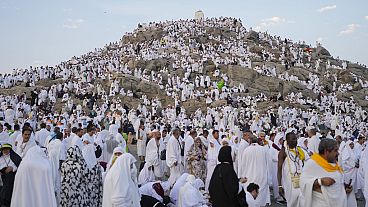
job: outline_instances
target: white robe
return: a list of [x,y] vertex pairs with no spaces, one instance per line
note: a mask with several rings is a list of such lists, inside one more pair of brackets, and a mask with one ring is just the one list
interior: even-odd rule
[[[362,169],[362,174],[364,181],[363,185],[362,183],[363,189],[363,194],[365,198],[368,198],[368,149],[367,146],[363,152],[362,151],[360,162],[360,166]],[[366,199],[366,203],[365,206],[368,206],[368,199]]]
[[104,162],[108,162],[109,160],[108,152],[107,151],[106,140],[109,138],[110,134],[108,130],[103,130],[97,134],[96,142],[102,142],[101,149],[102,147],[102,154],[100,158],[98,158],[98,160]]
[[194,185],[195,181],[195,177],[193,175],[189,175],[186,180],[186,183],[180,189],[179,194],[179,198],[177,203],[177,207],[201,207],[205,202],[205,201],[202,195],[199,190]]
[[353,187],[353,192],[356,192],[357,188],[357,176],[358,168],[355,167],[357,162],[358,162],[357,157],[354,151],[349,145],[352,141],[348,140],[345,147],[342,151],[342,166],[341,166],[344,172],[344,179],[345,183],[349,183],[351,179],[352,183],[351,184]]
[[249,207],[260,207],[260,206],[251,194],[252,193],[250,193],[246,191],[246,199],[248,206]]
[[296,163],[292,163],[294,162],[291,160],[295,160],[295,156],[292,152],[288,152],[287,148],[286,150],[286,154],[287,156],[284,161],[282,169],[282,178],[281,182],[284,189],[285,194],[285,198],[287,202],[287,207],[298,207],[302,206],[303,198],[301,194],[300,188],[294,188],[292,182],[291,178],[291,174],[296,174],[296,172],[301,173],[303,163],[298,157]]
[[[183,171],[183,163],[181,154],[181,150],[179,142],[180,141],[173,136],[171,136],[169,140],[167,145],[166,158],[166,163],[167,165],[170,169],[170,176],[168,181],[171,187],[181,175]],[[174,165],[175,162],[177,162],[177,166]]]
[[141,138],[141,140],[138,136],[138,132],[137,135],[137,152],[138,156],[145,156],[146,150],[146,146],[147,136],[145,131],[140,129],[139,130],[139,134]]
[[53,140],[48,144],[47,149],[48,155],[52,169],[52,175],[54,183],[55,190],[57,197],[56,196],[57,202],[58,203],[60,203],[61,180],[60,165],[60,161],[66,159],[66,151],[63,142],[58,139],[54,139],[56,140]]
[[46,129],[41,129],[41,130],[36,132],[35,135],[35,141],[38,142],[39,145],[43,147],[46,147],[45,142],[46,144],[46,139],[49,135],[50,136],[51,133]]
[[254,183],[258,184],[260,188],[259,190],[259,194],[256,200],[260,206],[264,206],[268,203],[270,203],[269,179],[268,154],[268,148],[266,148],[257,144],[252,144],[244,150],[241,154],[242,158],[242,163],[239,163],[240,167],[239,175],[238,176],[243,178],[247,178],[247,181],[242,188],[246,189],[249,183]]
[[[281,200],[280,195],[279,197],[278,182],[277,178],[278,162],[278,157],[279,151],[276,149],[271,145],[269,152],[270,159],[269,160],[269,170],[272,181],[273,192],[274,198],[278,199],[276,200]],[[278,141],[277,142],[278,144]]]
[[82,151],[83,158],[84,158],[88,168],[91,169],[97,164],[97,159],[95,155],[95,146],[92,144],[86,144],[88,145],[84,145]]
[[[189,135],[185,138],[184,143],[185,141],[184,146],[184,160],[187,160],[187,155],[191,147],[194,143],[194,138],[193,140],[192,136]],[[186,170],[186,162],[184,162],[184,170]]]
[[54,190],[54,185],[52,175],[52,171],[50,163],[43,149],[38,146],[33,146],[35,147],[30,148],[27,154],[19,165],[17,173],[15,177],[13,193],[11,204],[11,207],[20,207],[24,206],[31,207],[57,207]]
[[186,182],[186,180],[189,175],[188,173],[183,173],[177,180],[172,188],[172,190],[170,192],[170,198],[173,203],[176,204],[177,200],[178,202],[179,197],[179,193],[180,189]]
[[155,139],[153,137],[148,143],[146,149],[145,165],[147,165],[147,167],[151,167],[151,165],[154,169],[154,173],[157,178],[161,178],[163,176],[162,173],[160,163],[161,163],[160,160],[159,148],[156,143],[157,143]]
[[83,148],[83,143],[80,137],[75,134],[74,133],[74,137],[73,134],[72,134],[70,138],[72,139],[71,144],[70,148],[71,147],[74,146],[78,146],[81,151]]
[[11,142],[9,134],[5,131],[4,131],[0,133],[0,145],[10,143],[8,144],[12,144],[9,142]]
[[26,143],[21,142],[19,143],[18,144],[16,149],[16,153],[23,159],[26,155],[29,149],[32,148],[32,147],[37,145],[35,141],[31,139]]
[[[209,142],[207,158],[207,171],[205,183],[205,188],[207,192],[208,190],[208,189],[212,175],[216,166],[218,163],[218,154],[220,150],[221,146],[220,144],[221,142],[219,139],[218,141],[212,137],[210,139],[209,137]],[[213,147],[211,147],[211,144],[213,144]]]
[[320,141],[319,137],[316,135],[312,136],[312,137],[308,139],[308,149],[314,153],[318,153],[318,148]]
[[[300,187],[302,194],[304,198],[304,207],[317,207],[315,206],[322,207],[347,207],[347,198],[344,186],[344,181],[343,174],[337,171],[333,172],[328,172],[325,170],[313,160],[309,159],[305,164],[300,179]],[[330,177],[334,179],[336,183],[332,185],[327,187],[322,185],[321,187],[322,194],[318,192],[313,191],[313,183],[318,179],[325,177]]]
[[[140,201],[141,197],[139,191],[136,179],[136,169],[135,164],[136,160],[131,154],[127,153],[117,158],[114,164],[109,171],[106,176],[104,184],[103,198],[102,207],[140,207]],[[133,166],[133,168],[130,167]]]
[[72,145],[71,146],[72,142],[72,138],[73,140],[72,136],[70,136],[65,138],[64,138],[62,142],[63,142],[64,145],[66,150],[68,150]]
[[239,174],[240,170],[242,161],[242,156],[241,156],[243,151],[248,147],[249,147],[249,143],[243,139],[241,139],[239,145],[238,150],[238,154],[236,158],[237,159],[236,163],[237,161],[238,169],[236,171],[238,174],[238,176],[240,179]]

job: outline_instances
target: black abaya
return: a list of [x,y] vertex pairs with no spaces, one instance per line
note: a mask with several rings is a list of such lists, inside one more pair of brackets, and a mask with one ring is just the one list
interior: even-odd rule
[[[246,204],[242,205],[240,204],[238,199],[239,193],[239,184],[237,176],[232,164],[231,147],[227,146],[220,149],[218,159],[221,163],[216,166],[212,175],[209,186],[209,192],[211,200],[213,207],[242,207],[247,206]],[[242,195],[245,196],[245,194]]]
[[[4,206],[10,206],[14,184],[14,181],[16,172],[13,172],[5,173],[5,170],[6,168],[0,170],[1,174],[1,178],[3,182],[3,186],[0,191],[0,204]],[[12,150],[10,152],[10,158],[13,163],[18,167],[21,161],[21,157]],[[0,157],[4,156],[2,154],[2,153],[0,153]]]

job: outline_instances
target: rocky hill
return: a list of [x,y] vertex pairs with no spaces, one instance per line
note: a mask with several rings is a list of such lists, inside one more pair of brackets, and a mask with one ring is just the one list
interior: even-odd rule
[[[318,99],[321,94],[335,94],[339,100],[348,101],[353,97],[355,102],[367,110],[368,104],[366,97],[368,93],[368,74],[365,66],[332,57],[329,51],[320,45],[312,46],[301,41],[297,42],[265,33],[256,32],[243,27],[241,21],[233,18],[215,18],[200,22],[189,20],[171,21],[138,25],[137,29],[125,35],[117,42],[111,43],[100,49],[81,56],[73,58],[54,67],[57,73],[55,80],[48,79],[36,81],[34,87],[25,87],[25,83],[20,82],[14,87],[7,89],[2,89],[0,93],[9,95],[27,93],[37,89],[46,88],[66,82],[62,75],[63,71],[76,69],[81,72],[102,70],[109,78],[102,79],[100,73],[89,82],[95,86],[92,90],[96,92],[96,85],[100,83],[107,95],[111,89],[111,84],[114,80],[119,82],[119,87],[132,91],[133,97],[117,95],[132,108],[142,102],[142,95],[160,100],[163,107],[174,104],[175,96],[168,96],[166,88],[173,77],[179,77],[182,81],[184,76],[188,84],[195,84],[196,78],[209,76],[212,82],[219,82],[224,78],[227,90],[235,98],[239,96],[255,96],[261,93],[268,97],[282,95],[287,100],[291,93],[295,94],[302,93],[302,98]],[[190,114],[199,108],[205,109],[205,95],[193,98],[188,97],[182,104]],[[261,110],[273,105],[291,105],[302,108],[308,108],[308,106],[295,102],[281,101],[274,102],[268,101],[257,106]],[[211,90],[197,85],[194,90],[204,94]],[[212,102],[210,106],[220,106],[226,104],[225,99]],[[67,79],[73,81],[80,82],[81,78],[72,73]],[[242,93],[234,89],[243,84],[246,90]],[[63,103],[56,101],[56,110],[63,108]],[[176,93],[179,100],[182,89],[178,88]],[[74,103],[81,103],[78,99]]]

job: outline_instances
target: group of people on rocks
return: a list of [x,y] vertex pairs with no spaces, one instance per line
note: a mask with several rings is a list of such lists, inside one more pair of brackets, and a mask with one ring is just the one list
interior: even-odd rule
[[[214,18],[199,22],[192,20],[169,21],[142,25],[135,31],[126,35],[120,43],[114,43],[56,66],[14,70],[13,73],[0,76],[0,87],[5,91],[24,82],[35,90],[15,95],[0,95],[0,167],[2,186],[0,193],[0,205],[17,207],[24,206],[101,206],[105,207],[126,206],[176,206],[181,207],[266,206],[276,202],[294,207],[329,206],[357,206],[357,201],[368,197],[368,178],[366,138],[368,134],[367,113],[352,96],[347,100],[340,99],[338,93],[352,90],[351,84],[342,84],[335,70],[346,71],[350,65],[345,61],[334,61],[316,60],[302,44],[263,33],[258,33],[258,38],[269,46],[260,45],[261,54],[252,50],[245,39],[252,32],[243,27],[240,20],[229,18]],[[317,98],[309,97],[301,92],[270,94],[249,94],[246,84],[234,80],[223,68],[230,65],[239,65],[238,70],[252,69],[263,76],[269,76],[284,81],[295,81],[310,90]],[[172,104],[164,105],[159,95],[140,94],[132,88],[123,87],[122,75],[145,83],[156,84],[163,94],[174,99]],[[151,61],[165,58],[169,63],[159,68],[142,68],[130,62]],[[189,113],[183,104],[190,100],[200,100],[206,103],[206,108]],[[317,73],[326,70],[326,76],[334,78],[333,88],[327,92]],[[290,67],[306,68],[309,74],[307,79],[301,81],[296,75],[288,75]],[[165,34],[159,38],[152,36],[137,44],[140,32],[162,30]],[[353,74],[357,83],[364,87],[368,86],[363,77]],[[126,98],[139,98],[139,104],[133,107]],[[229,33],[214,34],[215,28],[226,29]],[[204,42],[193,36],[207,36],[209,41]],[[284,65],[286,70],[279,70],[274,62]],[[50,82],[48,87],[37,85],[42,81]],[[218,105],[212,103],[226,99],[226,104]],[[259,105],[269,104],[268,108],[260,110]],[[254,59],[260,59],[266,63],[259,65]],[[273,54],[276,49],[281,54]]]

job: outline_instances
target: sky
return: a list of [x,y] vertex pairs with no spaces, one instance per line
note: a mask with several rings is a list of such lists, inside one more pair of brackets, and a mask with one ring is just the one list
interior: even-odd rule
[[53,66],[74,56],[79,56],[109,43],[117,41],[127,32],[133,31],[139,23],[168,20],[193,19],[195,11],[202,10],[206,17],[218,17],[223,16],[240,18],[247,29],[251,27],[257,31],[267,31],[273,35],[277,35],[297,41],[301,40],[313,45],[318,41],[335,57],[361,63],[368,64],[368,53],[365,49],[368,45],[368,0],[347,1],[343,0],[336,1],[320,0],[303,1],[299,0],[260,0],[256,1],[240,0],[236,1],[226,0],[188,0],[184,1],[174,0],[61,0],[0,0],[0,73],[9,73],[15,68],[27,68],[31,66],[49,65]]

